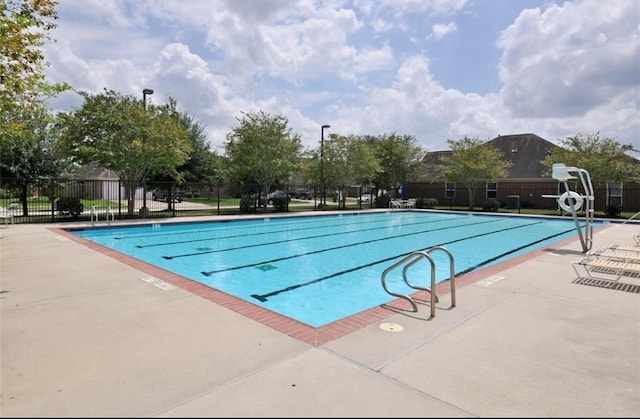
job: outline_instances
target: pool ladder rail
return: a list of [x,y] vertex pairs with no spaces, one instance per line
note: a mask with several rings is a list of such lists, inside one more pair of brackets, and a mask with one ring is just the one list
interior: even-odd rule
[[[402,273],[403,279],[406,284],[413,289],[427,291],[430,295],[430,318],[435,317],[436,304],[439,302],[435,292],[436,284],[436,270],[435,263],[431,255],[435,251],[443,251],[448,255],[450,263],[451,299],[451,307],[456,307],[455,273],[454,258],[450,251],[441,246],[435,246],[425,251],[418,251],[411,253],[389,267],[382,273],[381,278],[382,286],[388,294],[404,299],[410,303],[413,312],[418,312],[418,307],[414,300],[411,296],[394,292],[389,289],[387,285],[386,278],[388,273],[404,265]],[[430,284],[430,288],[419,286],[408,281],[408,270],[417,263],[423,260],[427,260],[431,266]]]

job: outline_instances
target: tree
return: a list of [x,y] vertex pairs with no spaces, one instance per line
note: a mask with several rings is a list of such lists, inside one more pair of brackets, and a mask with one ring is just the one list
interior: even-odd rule
[[298,169],[301,149],[301,141],[298,134],[294,134],[288,126],[288,119],[281,115],[271,115],[263,111],[246,113],[239,120],[240,124],[227,134],[225,146],[226,154],[226,166],[229,179],[238,183],[253,182],[258,185],[263,194],[263,207],[266,211],[267,203],[267,195],[272,185],[286,178]]
[[[176,172],[180,174],[181,179],[186,182],[206,182],[211,183],[215,182],[217,176],[218,166],[217,156],[215,152],[211,150],[204,131],[204,127],[199,123],[190,115],[183,112],[177,112],[177,118],[180,125],[182,125],[187,132],[191,150],[187,160],[176,169]],[[177,179],[169,179],[166,174],[153,172],[150,176],[153,180],[175,180]],[[177,103],[174,98],[169,98],[168,102],[171,109],[177,109]]]
[[24,216],[28,215],[27,199],[30,186],[47,186],[50,178],[60,178],[65,174],[71,174],[72,161],[66,154],[61,153],[52,130],[52,117],[44,107],[36,103],[29,107],[14,109],[14,112],[23,111],[19,118],[24,129],[20,131],[20,141],[10,141],[3,144],[0,162],[0,176],[15,178],[15,183],[21,189],[20,197]]
[[[220,159],[215,152],[211,150],[204,131],[204,127],[193,118],[192,116],[182,112],[177,112],[177,119],[187,132],[191,150],[187,160],[175,170],[179,174],[180,178],[175,178],[169,174],[157,173],[153,172],[149,174],[149,180],[161,182],[173,182],[181,180],[185,182],[206,183],[210,186],[214,184],[219,184],[221,180],[220,165]],[[169,104],[173,109],[177,108],[177,104],[175,100],[170,97]],[[167,203],[170,210],[172,205],[172,200],[168,198]],[[167,190],[167,196],[171,196],[171,191]]]
[[49,84],[45,82],[44,69],[49,63],[45,60],[41,47],[51,40],[48,33],[57,27],[55,21],[58,17],[55,8],[56,2],[52,0],[0,0],[0,61],[0,146],[3,150],[10,143],[19,143],[24,140],[24,136],[30,122],[21,118],[25,115],[31,115],[35,113],[31,108],[40,108],[43,102],[60,91],[70,89],[67,84]]
[[104,93],[96,95],[81,93],[86,100],[80,109],[61,115],[60,130],[61,139],[68,151],[82,164],[95,162],[115,172],[123,183],[128,204],[128,215],[133,215],[135,204],[135,192],[150,172],[164,174],[179,179],[181,176],[176,169],[187,160],[191,150],[188,131],[180,122],[175,102],[170,100],[168,104],[145,107],[142,101],[131,96],[125,96],[105,89]]
[[56,27],[57,14],[55,8],[55,0],[0,0],[0,151],[0,167],[2,176],[16,177],[20,187],[24,214],[28,211],[26,201],[29,186],[63,168],[56,165],[64,161],[55,155],[55,145],[48,129],[53,118],[44,105],[46,100],[61,91],[69,89],[67,84],[49,84],[45,82],[44,69],[48,64],[44,57],[41,47],[51,40],[47,34]]
[[407,179],[419,177],[419,172],[425,152],[417,143],[415,137],[408,135],[401,136],[394,133],[377,137],[367,138],[367,141],[374,146],[374,152],[380,164],[382,169],[373,180],[378,187],[391,188],[395,189],[397,195],[401,184]]
[[563,163],[567,166],[580,168],[588,171],[593,184],[603,185],[607,182],[621,182],[636,180],[640,177],[640,164],[626,153],[636,151],[632,145],[623,145],[610,138],[600,138],[599,133],[593,134],[578,134],[572,137],[568,137],[561,141],[560,147],[552,149],[541,163],[548,167],[547,175],[551,175],[551,168],[554,163]]
[[438,167],[439,178],[447,182],[461,183],[466,186],[469,194],[469,210],[473,210],[475,203],[475,192],[479,186],[488,182],[494,182],[502,178],[506,178],[512,163],[504,159],[504,155],[494,147],[478,139],[465,136],[462,140],[446,140],[453,152],[441,158],[441,163]]
[[[349,185],[371,179],[375,176],[382,170],[373,149],[362,137],[352,136],[342,136],[335,134],[331,134],[329,140],[324,142],[324,170],[326,182],[335,187],[341,192],[345,190]],[[338,195],[343,197],[339,203],[339,207],[345,207],[345,201],[344,194],[341,193]]]

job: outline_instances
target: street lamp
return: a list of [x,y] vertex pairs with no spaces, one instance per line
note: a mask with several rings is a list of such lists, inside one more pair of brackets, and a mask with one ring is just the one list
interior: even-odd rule
[[155,92],[153,91],[155,90],[146,88],[142,90],[143,96],[143,105],[146,110],[146,96],[149,95],[151,95]]
[[324,168],[323,170],[324,162],[324,151],[323,153],[324,145],[324,129],[329,129],[331,125],[325,124],[321,126],[321,153],[320,172],[322,191],[323,201],[322,199],[323,207],[326,207],[326,193],[325,189]]
[[[148,213],[148,210],[146,202],[146,197],[147,193],[146,188],[146,172],[143,181],[143,206],[141,210],[142,212],[143,217],[146,217]],[[148,95],[152,95],[154,92],[154,90],[148,88],[144,88],[142,91],[143,95],[143,107],[146,112],[146,96]]]

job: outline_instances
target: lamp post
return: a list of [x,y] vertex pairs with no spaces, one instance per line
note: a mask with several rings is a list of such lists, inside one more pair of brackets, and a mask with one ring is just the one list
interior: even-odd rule
[[324,130],[330,128],[330,125],[326,124],[321,126],[321,154],[320,169],[320,173],[322,189],[322,194],[323,198],[322,200],[323,208],[326,207],[326,192],[325,188],[324,169],[323,170],[324,162]]
[[146,88],[142,90],[143,96],[143,105],[146,110],[146,96],[149,95],[151,95],[155,92],[153,91],[155,90]]
[[[141,210],[143,217],[146,217],[148,214],[148,210],[146,200],[147,191],[146,190],[146,174],[147,176],[146,172],[143,179],[143,206]],[[148,88],[144,88],[142,91],[143,95],[143,107],[146,112],[146,96],[148,95],[152,95],[154,92],[154,90]]]

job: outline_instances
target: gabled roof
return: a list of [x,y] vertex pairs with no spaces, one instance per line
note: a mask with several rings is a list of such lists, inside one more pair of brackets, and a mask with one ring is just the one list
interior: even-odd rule
[[543,166],[541,162],[549,153],[552,148],[557,148],[558,146],[534,134],[520,134],[514,135],[499,136],[487,142],[488,143],[503,153],[505,159],[513,163],[509,171],[508,179],[512,180],[517,179],[529,179],[550,178],[549,174],[544,175],[545,172],[550,172],[550,168]]
[[[507,179],[514,180],[548,179],[551,176],[543,174],[551,170],[540,163],[552,149],[558,146],[534,134],[529,134],[501,135],[486,142],[493,146],[503,154],[505,159],[512,163]],[[427,153],[424,160],[426,164],[426,175],[428,179],[434,179],[437,175],[437,165],[441,164],[441,158],[452,153],[452,150],[446,151],[439,151]]]

